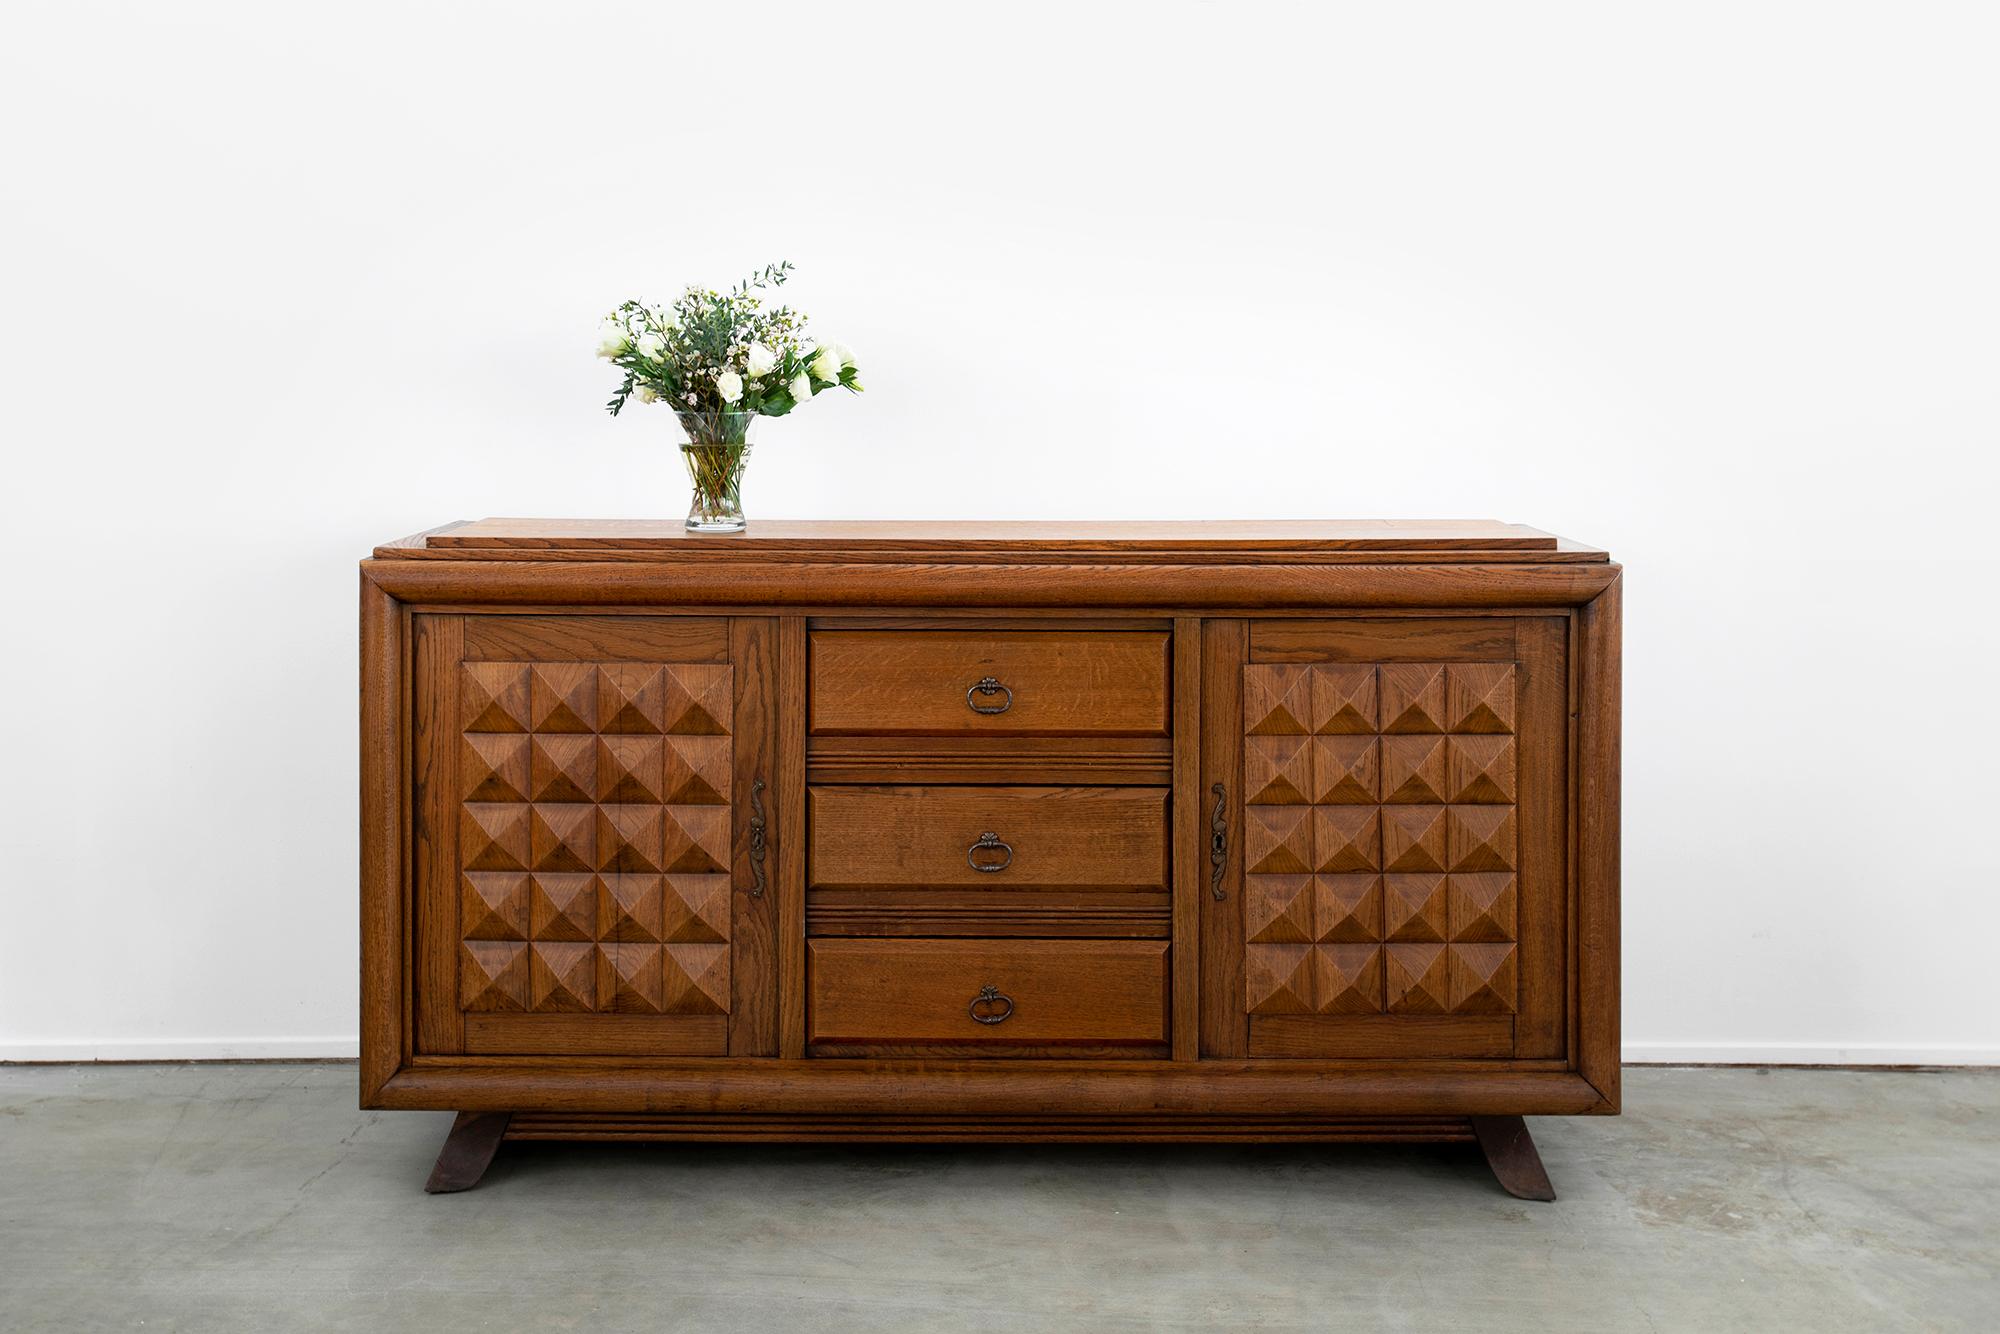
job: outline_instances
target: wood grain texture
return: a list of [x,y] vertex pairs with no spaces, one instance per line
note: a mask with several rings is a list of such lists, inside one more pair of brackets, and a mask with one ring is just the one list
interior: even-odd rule
[[773,807],[780,829],[774,846],[777,875],[779,948],[778,992],[779,1056],[797,1060],[805,1054],[806,1005],[805,912],[808,832],[804,775],[807,708],[807,629],[803,617],[787,616],[778,622],[778,768],[774,783],[777,799]]
[[1009,936],[1170,938],[1174,931],[1173,911],[1168,892],[1049,890],[1006,891],[923,889],[811,889],[806,900],[808,935],[903,936]]
[[[776,867],[772,841],[798,836],[799,830],[780,827],[770,817],[778,802],[780,703],[781,689],[777,623],[769,618],[734,618],[729,625],[729,657],[734,667],[735,751],[733,806],[738,813],[732,846],[734,987],[728,1030],[728,1052],[738,1056],[774,1056],[778,1053],[779,894],[773,887]],[[765,835],[753,862],[752,817],[761,808]]]
[[473,1014],[465,1015],[465,1049],[468,1054],[507,1055],[546,1054],[632,1056],[722,1056],[729,1048],[730,1024],[726,1016],[684,1017],[614,1014]]
[[811,732],[816,736],[832,734],[992,736],[1111,735],[1164,737],[1168,731],[1168,636],[1156,632],[937,630],[929,631],[815,631],[811,636]]
[[458,801],[452,771],[460,736],[457,664],[462,656],[463,617],[420,615],[413,618],[411,781],[413,868],[413,949],[407,961],[415,1012],[415,1053],[462,1051],[463,1030],[458,998]]
[[[1183,942],[1199,941],[1202,902],[1209,885],[1209,827],[1203,818],[1205,807],[1201,799],[1202,631],[1199,617],[1183,617],[1176,621],[1173,644],[1174,771],[1172,797],[1173,938]],[[1199,1055],[1199,1012],[1200,960],[1198,948],[1182,948],[1173,954],[1172,1025],[1173,1057],[1179,1061],[1195,1061]]]
[[729,620],[719,617],[644,617],[573,615],[556,618],[533,616],[480,616],[467,621],[464,652],[465,660],[534,661],[604,661],[627,660],[646,662],[721,663],[731,660],[731,641]]
[[1244,831],[1242,684],[1250,628],[1244,620],[1208,620],[1203,623],[1200,808],[1212,826],[1219,820],[1224,844],[1219,876],[1211,856],[1208,892],[1200,898],[1199,1048],[1202,1058],[1239,1057],[1248,1053],[1248,1021],[1241,999],[1245,993],[1242,836]]
[[1613,577],[1604,563],[1499,563],[1485,557],[1467,564],[1285,564],[1266,560],[1251,564],[986,564],[965,562],[885,563],[699,559],[644,562],[387,560],[371,563],[371,576],[379,586],[399,600],[436,606],[477,605],[484,607],[568,605],[671,607],[757,607],[772,609],[857,607],[1044,608],[1169,608],[1240,612],[1308,608],[1540,607],[1577,605],[1598,595]]
[[1015,1143],[1027,1144],[1128,1142],[1166,1144],[1261,1143],[1465,1143],[1474,1140],[1469,1119],[1462,1117],[1353,1118],[1292,1116],[1074,1116],[1055,1114],[1028,1116],[841,1116],[618,1114],[533,1112],[516,1114],[505,1138],[526,1141],[640,1142]]
[[409,1012],[404,987],[408,912],[405,823],[413,805],[403,779],[409,723],[405,710],[404,640],[401,608],[363,573],[360,584],[360,902],[362,1051],[359,1073],[364,1106],[411,1053],[403,1022]]
[[[749,1003],[735,1047],[740,1055],[776,1053],[776,901],[754,896],[747,816],[754,784],[776,774],[776,638],[769,619],[582,618],[418,616],[415,754],[419,844],[426,849],[418,891],[417,989],[425,1052],[722,1054],[737,995]],[[686,663],[598,654],[639,654],[692,645],[710,657],[719,643],[722,661]],[[541,656],[519,660],[485,658],[495,647],[531,649]]]
[[1306,1114],[1315,1116],[1570,1115],[1611,1111],[1596,1088],[1575,1072],[1520,1069],[1502,1061],[1442,1068],[1418,1062],[1166,1061],[1022,1060],[1004,1063],[975,1060],[653,1060],[619,1063],[486,1058],[421,1061],[393,1076],[380,1095],[384,1108],[888,1115],[968,1114],[1037,1115],[1057,1109],[1068,1115],[1174,1116],[1193,1112],[1214,1116]]
[[1577,792],[1579,847],[1578,919],[1580,984],[1578,989],[1579,1069],[1615,1112],[1620,1102],[1620,767],[1622,578],[1582,608],[1580,728]]
[[[362,583],[362,1100],[369,1106],[520,1112],[522,1135],[576,1138],[1184,1139],[1465,1138],[1472,1118],[1617,1110],[1619,569],[1600,551],[1526,530],[1415,528],[816,527],[717,541],[618,525],[579,534],[460,523],[380,548]],[[817,678],[808,635],[869,649],[945,643],[990,655],[1012,635],[1087,646],[1151,640],[1146,671],[1081,672],[1082,693],[1045,732],[809,731]],[[1077,870],[1105,842],[1103,821],[1058,840],[1054,871],[1018,878],[899,860],[909,831],[853,820],[826,869],[810,841],[824,798],[900,788],[1033,807],[1035,790],[1083,790],[1151,802],[1145,874]],[[843,1021],[882,988],[840,985],[822,1002],[813,950],[913,951],[903,988],[943,987],[940,961],[981,957],[1026,969],[1036,1010],[1073,1026],[1043,1039],[1019,1016],[969,1036],[924,1029],[937,1006]],[[726,728],[673,751],[639,724],[711,709],[619,673],[669,663],[730,670]],[[670,807],[669,790],[728,811],[716,835],[682,829],[683,852],[713,846],[714,869],[647,871],[654,840],[627,807]],[[768,899],[750,899],[746,801],[766,768]],[[1061,949],[1149,951],[1143,1002],[1122,968],[1050,969]],[[1144,735],[1102,729],[1133,681],[1148,704]],[[1258,986],[1306,1007],[1250,1015],[1245,960],[1259,948]],[[732,950],[730,971],[667,970],[671,951]],[[1252,895],[1242,862],[1255,840],[1262,856],[1298,854],[1305,870],[1265,869]],[[1228,849],[1219,881],[1207,874],[1216,783]],[[1282,669],[1258,686],[1258,717],[1245,719],[1245,667]],[[895,728],[911,728],[910,700],[889,689]],[[849,670],[864,704],[881,676]]]
[[[1167,942],[1138,941],[1021,940],[1005,941],[817,939],[809,942],[811,997],[808,1009],[811,1041],[817,1043],[879,1043],[947,1042],[962,1045],[1092,1043],[1161,1043],[1167,1038]],[[975,1003],[988,987],[999,997],[981,1010],[987,1022],[974,1018]]]
[[1514,1020],[1505,1016],[1449,1015],[1426,1016],[1373,1014],[1346,1017],[1334,1025],[1316,1018],[1290,1015],[1254,1016],[1250,1022],[1249,1054],[1254,1057],[1291,1058],[1334,1058],[1451,1056],[1501,1058],[1514,1054]]
[[[1396,1032],[1408,1031],[1406,1055],[1543,1057],[1561,1054],[1566,937],[1562,825],[1567,741],[1565,619],[1535,616],[1506,622],[1350,620],[1251,627],[1250,657],[1277,657],[1242,668],[1245,1006],[1253,1055],[1329,1058],[1395,1054]],[[1465,1016],[1463,1024],[1442,1024],[1430,1016]]]
[[[1167,790],[1139,788],[884,786],[880,787],[814,787],[809,790],[810,881],[814,888],[923,886],[976,888],[991,891],[1050,887],[1164,889],[1168,886]],[[973,851],[989,832],[1010,850]],[[1001,867],[989,873],[975,869],[975,863]]]

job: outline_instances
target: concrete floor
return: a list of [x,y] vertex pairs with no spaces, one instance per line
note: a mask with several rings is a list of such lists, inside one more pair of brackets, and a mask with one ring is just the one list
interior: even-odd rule
[[2000,1071],[1925,1074],[1643,1069],[1629,1071],[1624,1118],[1531,1121],[1562,1201],[1534,1206],[1501,1195],[1471,1148],[1084,1149],[507,1147],[479,1191],[433,1199],[419,1189],[450,1118],[444,1114],[356,1112],[353,1067],[339,1064],[0,1067],[0,1326],[10,1330],[764,1330],[1410,1329],[1415,1330],[1990,1330],[2000,1327]]

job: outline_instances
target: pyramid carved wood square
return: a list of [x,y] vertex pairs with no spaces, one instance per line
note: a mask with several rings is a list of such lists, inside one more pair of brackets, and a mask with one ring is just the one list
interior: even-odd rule
[[1251,1015],[1384,1013],[1400,1015],[1507,1014],[1515,1010],[1517,981],[1515,895],[1515,665],[1506,663],[1397,663],[1373,664],[1247,664],[1243,670],[1243,789],[1246,795],[1245,1010]]
[[460,666],[461,749],[459,758],[460,1004],[468,1012],[724,1015],[730,1011],[731,665],[703,664],[471,662]]

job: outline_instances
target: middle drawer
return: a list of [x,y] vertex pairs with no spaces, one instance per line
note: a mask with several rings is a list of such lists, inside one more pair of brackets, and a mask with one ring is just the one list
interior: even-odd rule
[[917,887],[1163,889],[1167,887],[1168,805],[1166,788],[1100,787],[810,786],[809,884],[813,888]]

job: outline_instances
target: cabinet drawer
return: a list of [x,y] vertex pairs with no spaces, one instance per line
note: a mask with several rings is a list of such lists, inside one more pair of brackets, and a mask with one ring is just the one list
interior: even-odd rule
[[922,631],[862,631],[815,631],[811,643],[811,730],[816,734],[937,735],[1087,735],[1166,736],[1169,724],[1168,636],[1160,632]]
[[1162,1044],[1167,1036],[1167,941],[983,940],[816,940],[810,941],[808,1031],[814,1043],[1089,1044]]
[[1167,884],[1167,791],[1158,788],[876,786],[809,788],[809,881],[813,888],[914,887],[1163,889]]

